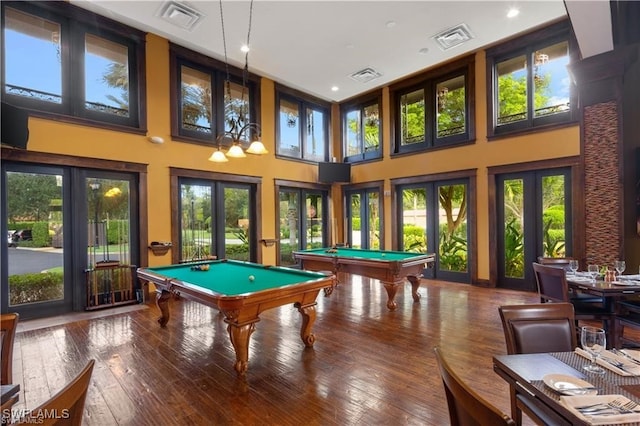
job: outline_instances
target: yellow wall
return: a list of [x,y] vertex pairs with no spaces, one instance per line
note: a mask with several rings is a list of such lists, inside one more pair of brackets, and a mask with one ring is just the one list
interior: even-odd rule
[[[117,132],[35,118],[30,119],[29,150],[117,160],[148,164],[148,212],[149,224],[148,235],[151,240],[167,241],[171,239],[170,219],[171,207],[169,196],[169,166],[183,168],[262,177],[262,210],[259,216],[263,233],[258,238],[276,238],[275,217],[277,209],[274,184],[274,179],[280,179],[316,183],[317,167],[313,164],[275,159],[275,84],[264,77],[261,83],[261,120],[263,141],[270,154],[264,156],[249,156],[244,159],[232,159],[224,164],[208,162],[212,148],[170,140],[169,42],[159,36],[147,35],[147,85],[148,135]],[[518,137],[505,138],[489,142],[486,137],[485,67],[484,52],[476,54],[476,144],[393,158],[390,157],[389,88],[383,88],[383,160],[353,166],[352,171],[352,183],[385,180],[385,190],[390,188],[389,179],[408,176],[417,176],[466,169],[477,169],[478,267],[478,279],[489,278],[487,167],[499,165],[578,155],[580,147],[579,126],[575,126]],[[332,144],[335,156],[339,146],[339,109],[333,105]],[[261,247],[263,264],[276,264],[276,247]],[[385,248],[391,248],[392,223],[389,219],[385,223]],[[334,187],[332,193],[337,219],[342,216],[338,189]],[[149,256],[151,266],[171,261],[169,256],[157,257]],[[391,197],[383,197],[385,216],[391,213]],[[165,144],[151,144],[146,136],[160,136],[165,140]]]

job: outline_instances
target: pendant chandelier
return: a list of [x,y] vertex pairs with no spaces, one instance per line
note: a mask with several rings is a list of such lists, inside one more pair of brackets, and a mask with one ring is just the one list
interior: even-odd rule
[[[245,54],[245,62],[242,74],[242,85],[239,106],[234,108],[234,104],[231,94],[229,66],[228,62],[222,0],[219,1],[226,76],[224,101],[225,127],[216,139],[218,147],[208,159],[213,162],[228,162],[228,157],[235,158],[247,157],[241,145],[243,141],[252,141],[246,153],[260,155],[269,153],[260,139],[261,131],[259,124],[250,122],[249,112],[247,111],[248,95],[247,83],[248,79],[248,58],[250,42],[251,28],[253,5],[253,0],[250,1],[249,23],[246,43],[241,49]],[[231,145],[226,154],[222,151],[221,146],[224,140],[231,140]]]

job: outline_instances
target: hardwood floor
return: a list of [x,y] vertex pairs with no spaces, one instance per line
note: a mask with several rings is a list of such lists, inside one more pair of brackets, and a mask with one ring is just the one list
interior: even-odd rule
[[509,412],[508,386],[492,370],[492,355],[507,353],[497,308],[501,304],[536,303],[536,294],[471,286],[423,279],[420,303],[413,303],[409,284],[397,294],[398,310],[391,312],[386,307],[386,294],[380,282],[357,276],[341,275],[342,284],[328,297],[319,296],[314,331],[316,341],[313,349],[305,349],[299,337],[300,315],[292,305],[264,312],[251,338],[248,373],[245,380],[239,379],[233,368],[234,354],[222,315],[210,308],[185,300],[171,300],[171,318],[165,330],[157,325],[158,310],[152,302],[147,309],[134,310],[98,318],[82,318],[77,321],[36,329],[26,326],[17,334],[14,352],[14,378],[21,386],[20,402],[13,409],[34,408],[62,388],[92,358],[96,360],[85,408],[85,425],[398,425],[448,425],[448,412],[441,381],[436,369],[433,347],[438,346],[463,379],[478,392],[504,411]]

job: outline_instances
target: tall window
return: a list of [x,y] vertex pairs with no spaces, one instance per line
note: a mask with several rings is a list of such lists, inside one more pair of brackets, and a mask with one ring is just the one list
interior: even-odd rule
[[517,131],[525,131],[538,126],[570,122],[572,109],[575,105],[567,66],[570,64],[572,48],[569,38],[568,24],[563,22],[497,47],[487,51],[487,59],[488,75],[492,75],[491,87],[488,91],[490,110],[493,114],[490,118],[489,132],[497,135]]
[[395,133],[394,153],[404,153],[427,149],[434,147],[470,142],[475,137],[473,128],[474,105],[469,94],[473,93],[474,63],[472,59],[466,59],[419,77],[407,80],[391,88],[392,94],[392,105],[394,109]]
[[354,103],[342,105],[343,147],[344,159],[349,162],[359,161],[382,157],[381,142],[381,103],[378,95],[372,99],[359,100]]
[[276,154],[280,156],[319,162],[328,160],[329,134],[329,105],[321,101],[294,94],[278,86],[277,101],[278,118],[276,122],[277,132]]
[[61,2],[2,2],[3,26],[3,51],[5,56],[2,89],[3,100],[41,114],[54,113],[75,117],[85,125],[96,121],[131,127],[143,127],[140,103],[145,97],[143,80],[144,36],[135,30]]
[[[225,65],[202,55],[176,45],[171,45],[171,64],[172,96],[175,100],[172,104],[172,137],[181,141],[229,146],[231,141],[219,136],[230,130],[230,120],[245,117],[248,122],[257,123],[259,114],[255,107],[259,103],[255,101],[257,90],[256,80],[250,78],[243,88],[241,75],[242,71],[231,67],[234,73],[230,72],[228,85]],[[242,135],[241,139],[248,143],[251,135],[247,133]]]

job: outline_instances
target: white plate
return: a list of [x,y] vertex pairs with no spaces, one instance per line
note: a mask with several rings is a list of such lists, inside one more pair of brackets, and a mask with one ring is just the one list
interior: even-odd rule
[[[570,395],[597,395],[597,389],[592,389],[584,390],[584,388],[594,387],[591,383],[585,381],[570,375],[558,374],[547,374],[542,379],[545,384],[556,391]],[[575,389],[575,393],[571,391]]]

